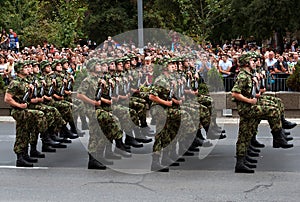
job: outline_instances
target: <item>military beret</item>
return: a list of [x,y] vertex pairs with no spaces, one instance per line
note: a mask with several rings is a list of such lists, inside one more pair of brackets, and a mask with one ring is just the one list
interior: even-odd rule
[[41,70],[44,70],[46,66],[50,65],[51,67],[51,62],[47,60],[44,60],[40,62],[40,66]]
[[27,65],[27,63],[26,65],[23,61],[19,61],[14,64],[14,69],[16,72],[20,72],[23,68],[23,67]]

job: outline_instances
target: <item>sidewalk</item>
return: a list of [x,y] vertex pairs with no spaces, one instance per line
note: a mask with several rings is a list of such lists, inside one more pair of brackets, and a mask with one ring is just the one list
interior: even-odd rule
[[[217,123],[220,124],[238,124],[239,122],[239,118],[224,117],[221,117],[217,118]],[[12,116],[0,116],[0,122],[11,122],[11,123],[15,122],[15,121]],[[294,122],[298,124],[300,124],[300,118],[290,118],[286,120],[293,122]],[[263,124],[267,124],[269,123],[265,120],[264,120],[260,123]],[[148,124],[150,121],[151,120],[147,120]],[[80,118],[79,121],[80,123]]]

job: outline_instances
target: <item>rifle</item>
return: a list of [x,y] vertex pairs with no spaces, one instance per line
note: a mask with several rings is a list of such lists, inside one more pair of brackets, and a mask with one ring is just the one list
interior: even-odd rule
[[25,103],[30,102],[30,100],[31,88],[29,88],[26,92],[22,98],[21,103]]
[[171,101],[174,93],[174,87],[171,82],[170,90],[167,100],[170,101]]
[[[191,84],[190,83],[190,76],[188,74],[187,82],[187,86],[189,89]],[[190,70],[190,66],[188,66],[188,73]]]
[[[193,77],[192,86],[193,91],[197,91],[198,87],[198,83],[197,78]],[[195,70],[193,73],[194,74],[196,74]]]
[[95,99],[96,101],[100,101],[101,99],[101,98],[103,91],[103,86],[101,82],[101,79],[98,83],[98,87],[95,95]]
[[64,75],[64,79],[62,81],[62,85],[60,89],[59,94],[60,96],[64,96],[65,94],[64,90],[65,92],[65,87],[64,80],[66,79],[66,75]]
[[[259,93],[259,90],[257,85],[256,85],[255,81],[252,81],[252,87],[251,94],[252,98],[255,98],[257,93]],[[254,78],[256,73],[255,71],[252,76],[252,78]]]
[[[53,82],[49,89],[48,94],[47,96],[50,97],[53,95],[54,89],[54,85]],[[54,73],[51,78],[52,79],[56,79],[56,75]]]
[[34,78],[32,83],[34,87],[33,91],[32,98],[37,98],[38,96],[38,88],[36,83],[36,79],[37,80],[35,75],[34,74]]

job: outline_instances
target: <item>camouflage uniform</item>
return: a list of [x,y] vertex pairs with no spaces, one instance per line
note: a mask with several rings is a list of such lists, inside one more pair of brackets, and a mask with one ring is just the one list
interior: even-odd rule
[[[46,131],[47,127],[47,123],[45,115],[42,111],[38,110],[28,109],[21,109],[14,107],[12,107],[11,114],[16,121],[16,138],[14,146],[14,153],[18,154],[22,153],[27,150],[30,136],[30,132],[35,133],[41,133]],[[17,102],[22,103],[22,99],[29,87],[26,78],[22,78],[18,77],[17,79],[12,81],[9,85],[6,92],[12,95],[14,100]],[[34,127],[38,125],[40,127]]]
[[[282,126],[280,116],[280,111],[278,107],[266,105],[265,103],[257,102],[257,104],[251,105],[251,104],[239,101],[235,101],[237,102],[237,108],[240,118],[239,131],[238,140],[236,144],[236,156],[245,156],[250,143],[251,138],[253,134],[253,132],[257,130],[257,120],[267,119],[270,125],[272,131],[278,131],[282,129]],[[246,97],[251,99],[252,83],[252,74],[244,69],[241,69],[234,86],[232,92],[240,93]]]

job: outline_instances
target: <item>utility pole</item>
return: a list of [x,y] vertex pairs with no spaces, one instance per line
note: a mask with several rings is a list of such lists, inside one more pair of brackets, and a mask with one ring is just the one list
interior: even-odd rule
[[144,50],[143,51],[144,44],[143,27],[143,0],[137,0],[138,16],[138,48],[140,49],[140,53],[143,54]]

